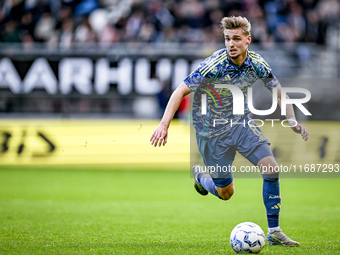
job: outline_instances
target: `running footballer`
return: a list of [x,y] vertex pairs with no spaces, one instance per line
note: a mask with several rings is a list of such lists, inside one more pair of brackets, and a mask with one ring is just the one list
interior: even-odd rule
[[[226,17],[221,20],[226,48],[217,51],[201,63],[177,88],[173,93],[169,101],[160,124],[153,133],[151,137],[151,144],[155,146],[166,145],[169,125],[184,96],[194,91],[192,111],[193,124],[196,130],[197,145],[206,166],[231,166],[234,160],[237,151],[261,170],[262,166],[268,169],[277,169],[277,164],[269,145],[269,141],[263,135],[252,119],[248,116],[250,112],[246,103],[243,115],[233,115],[233,97],[228,89],[217,89],[214,85],[221,84],[233,85],[240,88],[245,98],[248,89],[256,80],[261,79],[267,89],[271,91],[276,87],[278,105],[281,106],[281,86],[278,80],[274,75],[270,66],[258,53],[248,50],[248,46],[251,42],[251,25],[245,17],[231,17]],[[267,214],[268,226],[267,243],[288,246],[299,246],[299,243],[293,240],[283,233],[279,225],[279,216],[281,204],[279,177],[279,173],[274,170],[270,172],[262,172],[263,182],[263,199]],[[193,174],[195,179],[194,188],[202,195],[211,194],[223,200],[229,200],[234,192],[234,183],[231,171],[215,172],[211,175],[202,171],[200,167],[193,167]],[[291,129],[300,135],[307,142],[309,134],[304,126],[296,122],[294,110],[292,105],[286,105],[286,118],[291,121]],[[202,113],[202,94],[208,87],[218,91],[221,103],[216,105],[214,98],[207,96],[207,112]],[[214,125],[214,119],[227,119],[235,123],[245,123],[245,125]]]

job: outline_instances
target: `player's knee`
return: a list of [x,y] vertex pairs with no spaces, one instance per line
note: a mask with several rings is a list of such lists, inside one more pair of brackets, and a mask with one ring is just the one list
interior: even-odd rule
[[229,200],[232,196],[234,193],[234,187],[232,187],[221,191],[220,193],[219,191],[219,197],[223,200]]
[[269,175],[268,176],[272,174],[274,177],[274,175],[278,175],[279,171],[279,167],[275,160],[276,159],[272,156],[268,156],[260,160],[257,165],[260,169],[262,174],[267,175]]

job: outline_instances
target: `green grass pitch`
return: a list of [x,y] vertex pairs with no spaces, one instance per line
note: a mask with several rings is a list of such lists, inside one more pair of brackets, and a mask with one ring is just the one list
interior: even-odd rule
[[[249,221],[257,223],[266,231],[265,210],[262,201],[262,182],[260,178],[247,179],[241,178],[235,179],[235,193],[231,201],[222,201],[210,195],[202,197],[193,189],[193,182],[188,171],[126,171],[51,169],[12,168],[0,169],[0,254],[235,254],[229,245],[229,236],[233,227],[240,222]],[[282,208],[280,220],[282,229],[290,236],[301,243],[300,247],[289,247],[265,246],[260,254],[340,254],[340,179],[288,179],[281,179]]]

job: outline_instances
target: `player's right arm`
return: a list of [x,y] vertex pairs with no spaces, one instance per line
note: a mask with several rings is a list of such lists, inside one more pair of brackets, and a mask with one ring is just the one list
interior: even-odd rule
[[168,130],[170,123],[173,118],[174,115],[178,109],[183,98],[185,96],[191,92],[191,90],[183,81],[176,89],[172,94],[170,98],[164,113],[161,121],[159,125],[155,130],[152,135],[150,139],[151,143],[151,145],[157,146],[165,145],[167,141]]
[[[288,120],[292,130],[296,133],[301,134],[302,138],[306,141],[308,140],[309,136],[309,134],[307,130],[304,126],[304,125],[297,123],[294,111],[293,105],[291,104],[287,104],[286,107],[286,119]],[[281,107],[282,93],[282,88],[280,83],[278,83],[277,88],[278,89],[277,93],[278,103],[279,107]],[[289,97],[290,96],[286,95],[286,98],[289,99]]]

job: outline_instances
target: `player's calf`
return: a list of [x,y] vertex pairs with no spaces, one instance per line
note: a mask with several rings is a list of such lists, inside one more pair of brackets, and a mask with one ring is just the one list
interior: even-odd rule
[[204,171],[203,167],[199,165],[195,165],[192,170],[193,176],[195,180],[194,185],[196,191],[202,195],[206,195],[209,193],[208,192],[215,196],[220,198],[218,193],[214,182],[212,178],[209,174]]
[[217,188],[218,193],[219,197],[223,200],[229,200],[232,196],[234,193],[234,184],[233,182],[231,183],[227,186],[222,188],[218,187]]

